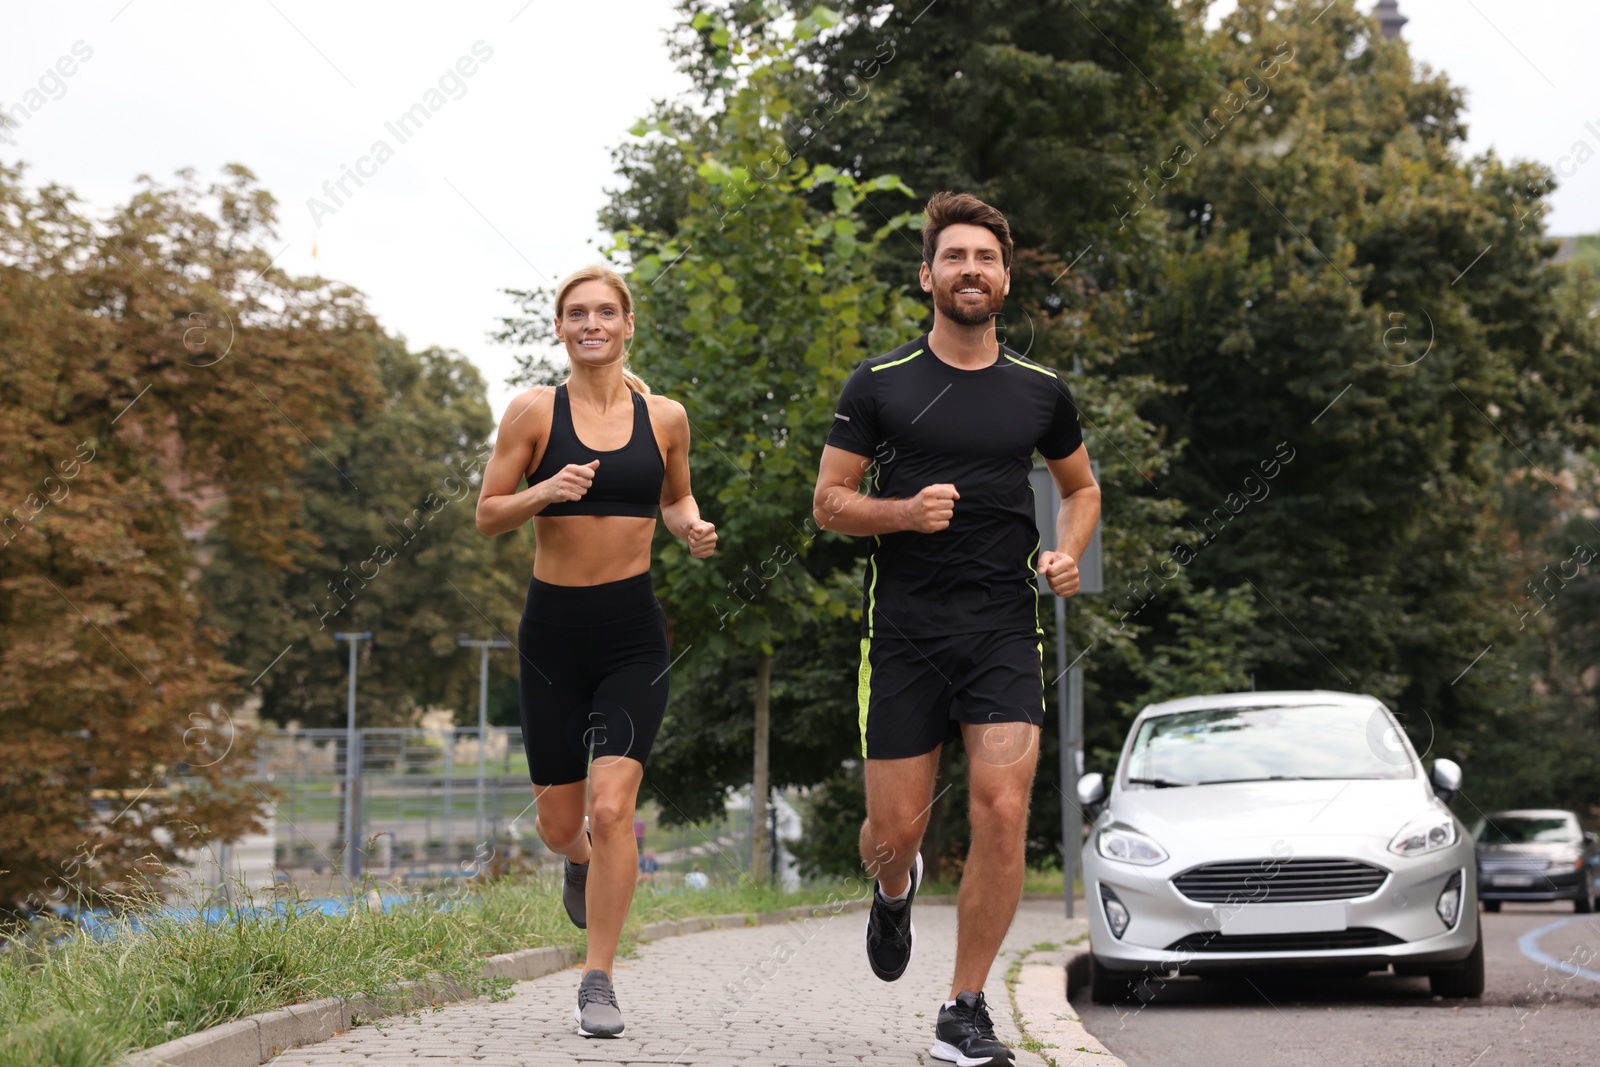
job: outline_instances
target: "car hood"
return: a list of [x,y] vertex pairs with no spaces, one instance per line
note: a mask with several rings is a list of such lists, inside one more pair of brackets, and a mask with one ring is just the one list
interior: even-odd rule
[[1216,841],[1248,837],[1367,836],[1388,841],[1409,821],[1438,808],[1433,806],[1416,780],[1331,780],[1254,782],[1120,791],[1110,807],[1114,820],[1162,841]]

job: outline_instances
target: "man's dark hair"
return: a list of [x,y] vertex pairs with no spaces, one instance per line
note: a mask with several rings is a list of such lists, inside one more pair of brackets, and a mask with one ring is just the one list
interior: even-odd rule
[[970,194],[946,192],[938,192],[928,201],[924,211],[923,242],[923,259],[931,268],[941,232],[949,226],[959,224],[982,226],[993,233],[1000,245],[1003,266],[1009,270],[1012,257],[1013,243],[1006,218],[1000,211]]

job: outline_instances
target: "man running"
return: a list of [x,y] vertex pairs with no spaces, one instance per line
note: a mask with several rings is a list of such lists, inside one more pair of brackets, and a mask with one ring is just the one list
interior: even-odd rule
[[[919,849],[930,812],[940,749],[955,722],[969,756],[971,847],[959,890],[956,962],[949,996],[939,1009],[932,1055],[964,1067],[1010,1064],[1013,1054],[995,1035],[982,990],[1021,896],[1027,814],[1045,706],[1036,577],[1043,575],[1058,597],[1077,593],[1079,558],[1098,521],[1100,502],[1070,391],[1059,375],[997,342],[993,321],[1008,292],[1012,242],[1004,215],[971,195],[939,193],[926,204],[920,286],[934,297],[934,326],[928,334],[860,365],[848,379],[822,455],[813,515],[823,529],[875,539],[865,574],[858,704],[868,811],[859,842],[864,863],[877,881],[865,935],[868,962],[879,979],[895,981],[913,957],[911,907],[923,872]],[[1058,544],[1041,553],[1029,476],[1035,449],[1043,456],[1062,497]]]

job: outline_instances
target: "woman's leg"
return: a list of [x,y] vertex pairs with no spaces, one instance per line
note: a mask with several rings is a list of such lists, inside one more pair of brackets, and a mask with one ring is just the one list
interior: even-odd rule
[[607,756],[598,758],[590,765],[590,796],[589,819],[593,856],[587,882],[587,958],[581,973],[599,970],[611,975],[620,934],[630,906],[637,878],[638,851],[632,828],[637,796],[643,773],[643,765],[631,757]]
[[534,785],[535,807],[535,829],[540,839],[551,852],[568,858],[575,864],[584,864],[590,861],[589,837],[584,833],[584,819],[586,803],[586,781],[580,781],[552,786]]

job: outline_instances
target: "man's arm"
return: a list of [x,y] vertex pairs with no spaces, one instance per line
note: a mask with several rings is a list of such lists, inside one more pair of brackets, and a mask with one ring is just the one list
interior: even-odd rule
[[1073,595],[1078,591],[1080,580],[1077,562],[1089,544],[1100,515],[1101,493],[1092,471],[1085,446],[1080,445],[1074,452],[1064,458],[1044,461],[1054,480],[1062,501],[1056,520],[1058,540],[1054,551],[1041,552],[1037,565],[1038,573],[1046,576],[1053,592],[1064,597]]
[[873,461],[869,458],[832,446],[824,445],[813,502],[813,516],[820,529],[855,536],[866,536],[905,531],[931,533],[948,527],[959,495],[954,486],[947,483],[928,486],[914,497],[886,499],[870,496],[860,491],[860,485]]

